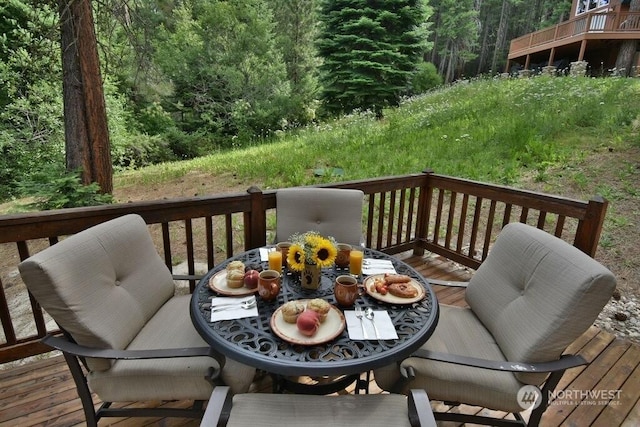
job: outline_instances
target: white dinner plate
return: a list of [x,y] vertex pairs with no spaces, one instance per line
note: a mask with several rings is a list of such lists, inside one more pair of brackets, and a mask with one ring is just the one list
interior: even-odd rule
[[426,296],[426,292],[423,286],[412,278],[409,283],[418,290],[418,294],[414,297],[408,298],[399,297],[388,293],[384,295],[379,293],[375,290],[374,283],[377,278],[383,278],[385,274],[370,275],[365,279],[363,283],[366,293],[372,297],[380,301],[392,304],[411,304],[421,300]]
[[230,288],[227,284],[226,278],[227,274],[227,270],[222,270],[212,276],[209,280],[209,288],[214,291],[222,295],[229,296],[241,296],[250,295],[257,292],[257,288],[255,289],[250,289],[243,286],[239,288]]
[[[290,343],[304,345],[315,345],[324,343],[332,340],[338,336],[344,331],[346,323],[343,313],[336,307],[331,304],[331,308],[327,314],[325,321],[321,323],[316,333],[312,336],[304,336],[298,329],[295,323],[289,323],[284,320],[281,312],[282,306],[277,309],[272,315],[270,324],[273,331],[277,336]],[[306,306],[307,300],[298,300]]]

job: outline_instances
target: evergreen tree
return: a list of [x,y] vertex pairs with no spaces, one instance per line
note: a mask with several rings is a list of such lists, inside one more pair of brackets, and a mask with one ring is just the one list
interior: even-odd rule
[[287,76],[291,86],[291,97],[290,95],[293,125],[303,125],[314,118],[315,112],[314,106],[318,90],[317,69],[319,63],[315,46],[318,22],[317,11],[317,0],[272,0],[273,13],[276,23],[275,32],[277,36],[277,41],[286,64]]
[[232,136],[236,142],[244,142],[257,135],[264,136],[280,127],[283,105],[287,105],[290,89],[286,76],[285,65],[275,39],[272,13],[263,0],[239,0],[232,2],[212,2],[208,0],[189,0],[173,11],[175,22],[172,28],[165,28],[161,35],[164,40],[158,43],[155,60],[163,72],[170,78],[174,88],[172,103],[166,109],[181,114],[181,130],[192,133],[205,132],[223,144],[229,144]]
[[324,106],[329,113],[348,113],[356,109],[373,110],[379,118],[384,107],[397,104],[401,96],[408,92],[412,77],[424,51],[426,37],[424,24],[427,18],[425,4],[420,0],[322,0],[320,20],[322,24],[318,45],[320,55],[324,61],[321,66]]

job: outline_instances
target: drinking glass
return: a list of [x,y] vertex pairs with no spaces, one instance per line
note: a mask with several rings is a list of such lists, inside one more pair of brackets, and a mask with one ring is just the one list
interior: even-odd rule
[[274,270],[280,272],[282,269],[282,261],[283,259],[282,254],[283,253],[278,250],[273,250],[275,251],[270,251],[268,254],[268,260],[269,268],[270,270]]
[[359,250],[351,250],[349,260],[349,271],[351,275],[360,276],[362,273],[363,251]]

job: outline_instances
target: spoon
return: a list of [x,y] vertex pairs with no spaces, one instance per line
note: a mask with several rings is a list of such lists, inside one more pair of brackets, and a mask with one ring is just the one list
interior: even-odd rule
[[359,319],[363,334],[363,338],[366,339],[368,339],[364,325],[363,320],[363,313],[361,307],[355,307],[355,316]]
[[213,306],[210,310],[214,312],[230,309],[234,309],[238,308],[245,309],[250,309],[256,306],[257,303],[255,299],[252,300],[244,301],[240,303],[232,304],[228,304]]
[[365,310],[364,314],[367,319],[370,320],[374,328],[376,338],[379,339],[380,335],[376,325],[374,321],[374,312],[372,308],[368,306]]

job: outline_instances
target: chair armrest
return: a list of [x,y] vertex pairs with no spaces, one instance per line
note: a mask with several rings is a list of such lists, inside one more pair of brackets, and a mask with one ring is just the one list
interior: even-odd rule
[[504,361],[496,361],[444,353],[431,351],[424,349],[419,349],[410,356],[415,357],[468,366],[500,371],[527,373],[551,372],[560,371],[579,366],[589,364],[581,355],[562,355],[558,360],[543,362],[528,363]]
[[437,425],[430,404],[428,396],[425,390],[421,389],[411,389],[408,398],[409,419],[412,427],[418,426],[423,427],[434,427]]
[[207,356],[215,358],[223,367],[224,363],[224,358],[208,347],[179,348],[163,349],[137,350],[126,350],[104,349],[90,347],[79,345],[59,336],[47,335],[42,339],[42,343],[60,351],[81,357],[112,359],[128,360],[139,359],[152,359],[163,358],[186,357]]
[[226,425],[226,421],[228,420],[228,413],[223,418],[223,412],[226,408],[228,409],[231,404],[232,397],[230,393],[230,388],[227,386],[215,386],[206,407],[205,412],[200,425],[202,427],[209,427],[222,425]]
[[467,287],[469,282],[463,281],[449,281],[430,278],[427,277],[426,279],[430,285],[435,285],[453,287]]

